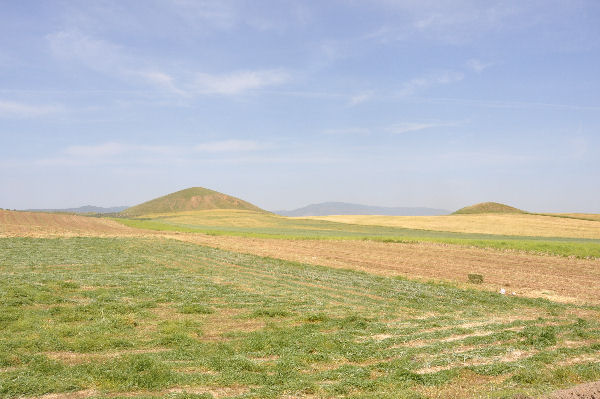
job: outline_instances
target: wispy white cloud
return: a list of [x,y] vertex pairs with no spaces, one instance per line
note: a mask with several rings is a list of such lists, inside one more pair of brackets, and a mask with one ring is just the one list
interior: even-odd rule
[[0,100],[0,117],[17,118],[34,118],[46,116],[52,114],[60,113],[66,111],[63,105],[35,105],[18,102]]
[[203,0],[170,0],[168,10],[175,13],[181,20],[196,24],[201,20],[204,24],[208,24],[217,29],[226,30],[230,29],[236,25],[240,17],[239,10],[235,7],[233,2],[224,0],[217,1]]
[[489,67],[490,67],[494,64],[490,62],[484,62],[480,60],[476,59],[471,59],[466,62],[467,69],[468,68],[478,73],[480,73]]
[[214,74],[200,73],[196,75],[194,90],[199,93],[204,94],[235,95],[248,91],[281,84],[289,80],[289,74],[284,70],[274,70],[239,71],[228,74]]
[[321,67],[329,65],[338,60],[345,58],[349,55],[350,50],[349,42],[342,40],[336,40],[328,39],[320,42],[316,48],[315,54],[316,52],[317,58],[313,61],[316,67]]
[[33,163],[40,165],[63,165],[117,164],[130,163],[175,162],[179,163],[191,160],[198,160],[198,156],[203,154],[208,158],[213,159],[215,154],[236,154],[257,152],[272,147],[269,143],[265,143],[252,140],[243,140],[231,139],[227,140],[202,142],[195,145],[186,146],[174,145],[138,145],[115,142],[108,142],[90,145],[75,145],[69,146],[60,151],[56,156],[40,159]]
[[77,157],[91,157],[95,158],[102,157],[108,157],[118,155],[123,153],[127,151],[128,147],[122,144],[114,142],[109,142],[96,145],[78,145],[70,146],[64,149],[63,153],[70,156]]
[[[311,18],[311,10],[303,4],[294,2],[274,2],[268,6],[268,10],[256,6],[254,2],[233,0],[170,0],[165,3],[169,6],[160,10],[168,14],[172,13],[189,29],[203,29],[210,28],[214,30],[230,31],[240,27],[248,27],[260,31],[282,30],[296,24],[306,24]],[[258,8],[262,12],[257,12]]]
[[129,57],[121,47],[107,41],[90,37],[77,30],[65,30],[50,34],[46,36],[51,54],[57,58],[72,61],[76,61],[93,70],[105,72],[122,73],[125,65],[129,64]]
[[539,8],[525,2],[508,2],[500,3],[483,2],[475,0],[436,1],[378,0],[379,4],[386,8],[387,12],[396,15],[397,24],[391,25],[383,25],[365,37],[383,42],[387,42],[412,39],[416,36],[432,40],[453,44],[460,44],[475,40],[488,32],[518,28],[528,19],[531,24],[536,18],[522,18],[530,14],[534,15]]
[[418,102],[434,104],[452,104],[473,106],[477,107],[492,108],[525,109],[565,110],[594,111],[600,111],[600,105],[586,105],[570,104],[546,103],[523,101],[507,101],[485,100],[476,100],[456,98],[433,98],[415,98],[411,99]]
[[350,97],[349,106],[352,107],[368,101],[373,98],[374,94],[373,92],[364,92],[352,96]]
[[189,94],[186,91],[179,88],[175,85],[174,81],[174,77],[166,73],[159,71],[136,71],[132,74],[136,74],[150,83],[155,86],[163,88],[166,90],[176,94],[185,96]]
[[195,73],[183,71],[167,72],[163,68],[155,66],[153,62],[133,55],[124,48],[104,40],[90,37],[77,30],[56,32],[47,36],[51,52],[56,57],[67,61],[76,62],[94,71],[126,81],[150,86],[171,94],[188,97],[213,94],[224,95],[239,95],[249,91],[282,84],[290,80],[290,73],[281,69],[242,70],[224,74]]
[[427,129],[441,127],[456,126],[458,123],[428,123],[412,122],[407,123],[401,123],[389,126],[385,128],[386,131],[395,134],[400,134]]
[[326,129],[322,131],[322,133],[330,135],[366,135],[371,133],[371,130],[367,128],[359,127],[347,127],[349,128],[330,129]]
[[223,140],[221,141],[206,142],[197,145],[193,147],[194,150],[200,152],[244,152],[261,150],[267,147],[267,145],[251,140]]
[[336,135],[362,135],[386,133],[396,134],[400,134],[434,128],[456,126],[460,124],[457,122],[404,122],[385,126],[377,126],[368,128],[366,127],[351,127],[336,129],[326,129],[322,131],[323,134]]
[[183,92],[175,86],[173,77],[166,73],[148,66],[149,63],[139,57],[135,57],[123,47],[104,40],[91,37],[78,30],[66,30],[47,35],[46,37],[51,52],[54,57],[68,62],[74,62],[94,71],[128,81],[146,84],[180,94]]
[[460,72],[446,71],[434,73],[424,76],[411,79],[403,84],[397,94],[397,95],[402,97],[409,96],[419,91],[433,86],[444,85],[460,81],[464,79],[464,74]]

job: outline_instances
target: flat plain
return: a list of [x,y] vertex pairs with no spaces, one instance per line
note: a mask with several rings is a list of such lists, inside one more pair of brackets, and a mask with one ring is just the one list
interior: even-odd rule
[[[458,215],[438,216],[398,216],[342,215],[315,217],[309,217],[309,219],[364,225],[371,225],[429,230],[470,233],[549,237],[564,237],[600,239],[600,229],[598,225],[599,220],[592,220],[593,216],[573,215],[561,215],[511,214],[462,214]],[[587,221],[581,217],[588,217]]]
[[[308,220],[298,221],[269,216],[270,227],[262,216],[237,217],[225,211],[207,212],[201,220],[197,215],[166,215],[120,220],[64,215],[0,211],[0,371],[0,396],[53,399],[126,397],[231,398],[498,398],[539,397],[558,389],[600,379],[600,310],[598,297],[600,261],[595,257],[560,254],[559,246],[598,245],[595,240],[563,237],[530,241],[549,244],[549,251],[472,246],[468,240],[494,240],[453,234]],[[485,283],[477,285],[467,283],[466,273],[482,273]],[[499,287],[517,291],[517,295],[499,295]],[[391,237],[404,237],[407,242],[382,242]],[[499,235],[497,241],[522,242]],[[431,242],[432,238],[440,240],[455,240],[459,243]]]
[[[321,220],[317,218],[293,218],[283,217],[268,213],[243,210],[227,210],[220,209],[145,215],[137,218],[120,218],[114,220],[131,227],[155,231],[199,233],[224,236],[284,239],[363,240],[406,243],[413,242],[430,242],[489,248],[513,250],[586,258],[600,258],[600,238],[572,237],[562,232],[561,227],[566,219],[559,217],[550,217],[544,228],[538,227],[541,232],[537,235],[518,235],[499,233],[494,234],[471,231],[461,232],[407,228],[405,227],[347,223],[339,221]],[[495,215],[466,215],[469,220],[483,219],[475,224],[486,225],[487,230],[493,232],[495,226],[502,225],[496,222]],[[568,219],[568,222],[578,222],[591,223],[588,235],[595,237],[599,235],[600,222]],[[513,225],[526,225],[518,215],[499,215],[507,225],[514,216]],[[542,235],[549,230],[553,232],[551,236]],[[527,215],[535,220],[539,216]],[[354,216],[344,216],[343,218],[354,218]],[[392,220],[396,217],[383,217]],[[367,220],[373,216],[364,216]],[[419,217],[426,220],[430,217]],[[457,221],[464,215],[459,215]],[[511,231],[516,231],[514,226]]]

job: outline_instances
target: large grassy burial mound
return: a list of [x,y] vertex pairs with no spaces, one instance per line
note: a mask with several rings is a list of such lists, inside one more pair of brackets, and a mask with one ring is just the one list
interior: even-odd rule
[[235,197],[205,188],[199,187],[192,187],[163,196],[126,209],[120,213],[121,216],[132,217],[151,214],[180,212],[196,210],[227,209],[246,210],[260,212],[267,212],[252,204]]
[[509,206],[504,204],[493,202],[484,202],[462,208],[452,214],[481,214],[492,213],[515,214],[522,214],[526,212],[514,207]]

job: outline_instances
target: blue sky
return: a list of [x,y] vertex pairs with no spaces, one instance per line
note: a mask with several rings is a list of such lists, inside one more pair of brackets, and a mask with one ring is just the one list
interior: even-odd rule
[[141,0],[133,1],[0,1],[0,208],[16,208],[131,205],[189,186],[203,186],[237,196],[270,210],[289,209],[323,201],[340,201],[389,206],[426,206],[451,209],[482,201],[499,201],[532,211],[600,212],[600,3],[596,1],[397,1],[393,0],[351,1],[242,1]]

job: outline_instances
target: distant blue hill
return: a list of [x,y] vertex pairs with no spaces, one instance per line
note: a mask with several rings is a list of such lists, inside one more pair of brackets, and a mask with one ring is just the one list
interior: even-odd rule
[[27,211],[40,212],[62,212],[67,213],[86,214],[93,213],[98,214],[113,213],[117,213],[122,211],[128,208],[127,206],[107,207],[101,207],[88,205],[76,208],[50,209],[27,209]]
[[451,213],[450,211],[441,209],[422,207],[388,207],[372,206],[339,202],[323,202],[325,203],[312,204],[298,209],[286,211],[275,211],[274,213],[284,216],[292,216],[296,217],[303,216],[316,216],[339,215],[376,215],[399,216],[425,216],[446,215]]

